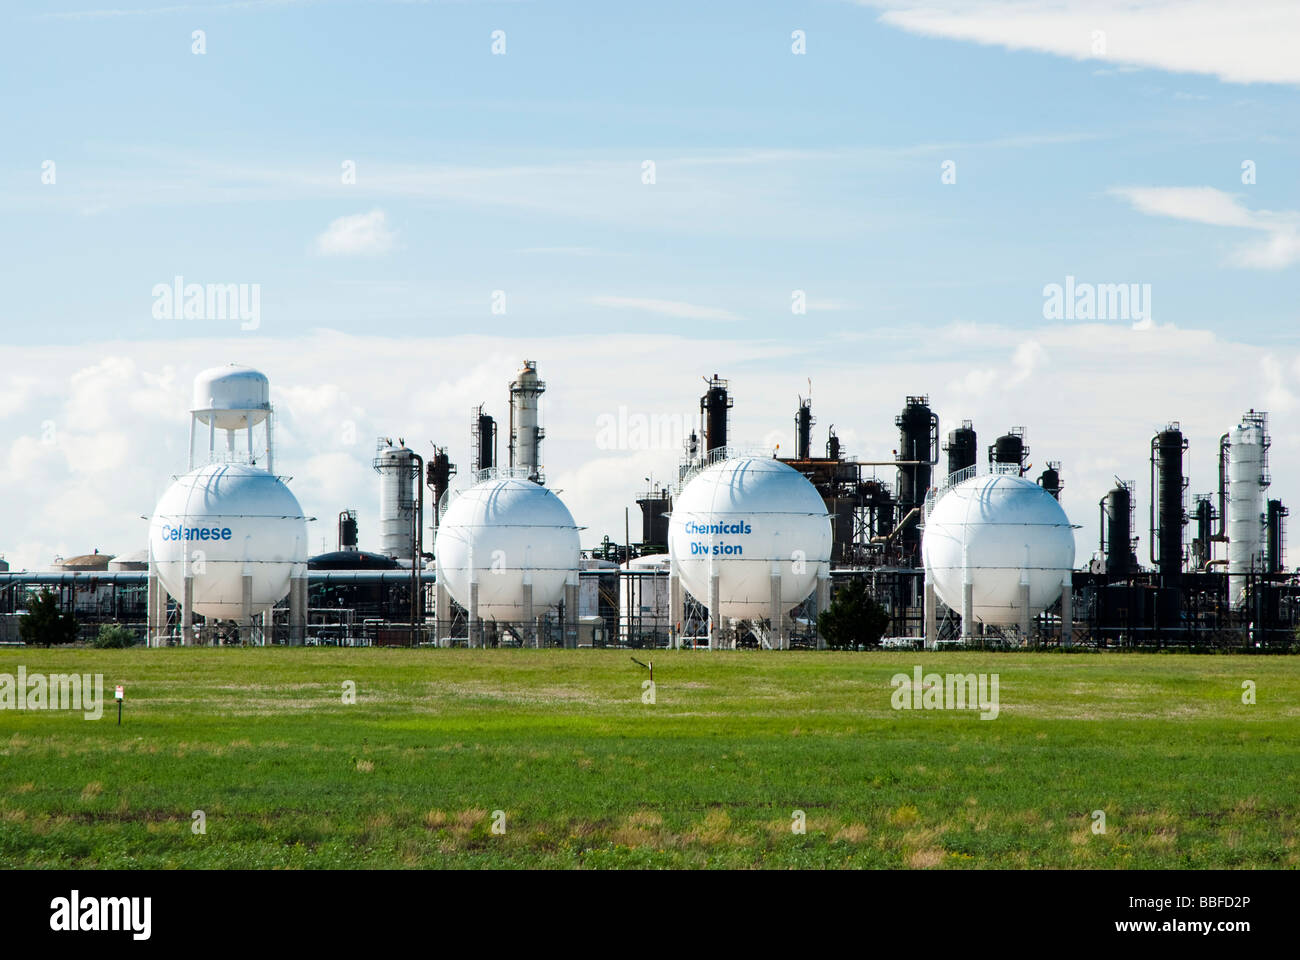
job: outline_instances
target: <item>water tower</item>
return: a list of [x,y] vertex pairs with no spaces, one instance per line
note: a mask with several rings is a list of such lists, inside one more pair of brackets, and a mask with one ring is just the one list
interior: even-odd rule
[[[234,621],[244,641],[265,643],[274,606],[288,594],[291,644],[304,642],[307,603],[307,518],[282,478],[274,474],[273,414],[267,378],[255,369],[233,365],[202,371],[195,380],[190,436],[188,473],[176,479],[159,501],[150,524],[148,615],[150,644],[159,643],[172,634],[167,622],[168,594],[180,604],[180,643],[189,644],[198,637],[193,620],[196,613],[209,622]],[[196,443],[207,433],[207,454],[196,451]]]

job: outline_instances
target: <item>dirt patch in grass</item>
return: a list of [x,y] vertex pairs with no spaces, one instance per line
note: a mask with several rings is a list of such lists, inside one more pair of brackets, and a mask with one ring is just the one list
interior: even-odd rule
[[833,839],[853,844],[861,844],[868,841],[870,833],[865,824],[853,823],[842,827],[835,835]]
[[915,851],[907,857],[907,865],[913,869],[930,869],[938,866],[944,861],[945,853],[943,849],[931,847]]

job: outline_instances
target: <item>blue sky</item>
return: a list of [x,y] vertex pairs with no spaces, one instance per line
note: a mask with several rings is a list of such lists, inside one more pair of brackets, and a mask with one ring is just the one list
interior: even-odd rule
[[[5,484],[23,490],[38,473],[23,442],[44,422],[70,420],[71,378],[111,356],[132,362],[113,384],[136,397],[164,382],[184,414],[184,381],[208,363],[257,358],[287,391],[308,389],[277,371],[277,358],[349,344],[356,377],[376,379],[389,340],[411,343],[431,381],[447,380],[445,410],[384,410],[359,382],[349,394],[364,431],[427,433],[461,448],[468,403],[500,394],[526,347],[546,371],[585,337],[610,349],[581,372],[621,386],[638,377],[664,381],[659,392],[633,393],[644,409],[691,409],[701,374],[719,372],[738,381],[738,422],[754,440],[787,428],[795,394],[810,376],[848,409],[818,412],[857,440],[856,453],[889,452],[893,416],[905,393],[931,392],[947,419],[984,416],[983,440],[1017,422],[1051,432],[1084,524],[1111,474],[1143,475],[1143,431],[1170,418],[1202,423],[1206,446],[1249,406],[1269,406],[1287,431],[1297,372],[1300,158],[1296,9],[1266,0],[1245,4],[1095,3],[959,0],[863,3],[169,3],[152,0],[17,0],[1,12],[0,264],[11,365],[0,385],[0,421],[11,444]],[[1043,288],[1070,275],[1084,282],[1150,284],[1154,331],[1123,322],[1092,327],[1043,318]],[[261,324],[155,318],[152,289],[180,274],[187,282],[260,284]],[[594,478],[602,469],[579,419],[566,437],[561,385],[549,396],[554,471],[607,506],[588,525],[620,528],[628,491]],[[1067,434],[1086,432],[1073,405],[1096,392],[1123,398],[1111,422],[1133,448],[1116,465]],[[33,564],[80,534],[20,531],[0,545]],[[1234,358],[1223,382],[1259,386],[1258,397],[1231,392],[1212,408],[1194,382]],[[338,497],[371,498],[368,451],[349,451],[355,478]],[[672,337],[657,367],[619,338]],[[625,473],[670,468],[671,452],[614,466]],[[104,468],[149,454],[131,448],[104,456]],[[75,501],[77,486],[53,493],[44,479],[36,496]],[[1105,30],[1107,54],[1091,54],[1092,28]],[[806,291],[808,314],[791,314],[794,290]],[[492,55],[494,30],[505,31],[506,55]],[[791,52],[793,30],[805,31],[806,54]],[[356,183],[340,182],[344,162],[356,162]],[[192,53],[192,31],[202,29],[207,52]],[[1254,162],[1257,182],[1242,183],[1242,162]],[[505,314],[491,312],[495,290],[505,292]],[[146,465],[159,476],[177,464],[159,459]],[[44,162],[55,162],[55,183],[41,183]],[[320,502],[323,517],[354,503]],[[121,509],[148,512],[147,494]],[[328,384],[347,394],[347,369]],[[300,462],[329,453],[303,447]]]
[[[457,331],[487,321],[505,334],[544,328],[561,333],[657,327],[693,335],[702,320],[592,302],[604,298],[681,301],[735,315],[707,320],[711,334],[787,335],[791,290],[805,289],[829,332],[939,326],[954,321],[1041,325],[1042,286],[1071,274],[1084,280],[1152,283],[1155,319],[1273,341],[1294,339],[1294,270],[1236,270],[1224,258],[1242,233],[1138,212],[1111,189],[1205,185],[1237,196],[1252,209],[1300,210],[1295,87],[1107,65],[913,34],[878,21],[878,10],[852,4],[308,3],[241,6],[196,4],[126,15],[55,16],[98,9],[95,3],[10,3],[0,53],[6,64],[2,260],[22,283],[8,285],[12,339],[39,344],[94,337],[209,337],[207,325],[153,320],[149,290],[179,274],[198,282],[260,282],[266,330],[288,334],[316,327],[401,334]],[[321,257],[312,244],[334,219],[381,210],[393,248],[383,256]],[[488,312],[493,289],[508,294],[505,317]],[[807,55],[791,54],[791,30],[807,32]],[[1257,163],[1258,183],[1240,184],[1242,159]],[[506,56],[491,55],[491,31],[506,31]],[[206,55],[191,53],[191,30],[206,31]],[[344,160],[357,163],[357,184],[339,183]],[[57,184],[41,184],[41,163],[57,162]],[[956,163],[957,183],[941,184],[941,163]],[[643,161],[656,162],[656,184],[641,183]]]

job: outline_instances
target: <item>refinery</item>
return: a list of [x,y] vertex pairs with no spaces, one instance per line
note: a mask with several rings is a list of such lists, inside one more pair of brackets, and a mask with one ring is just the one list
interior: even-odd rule
[[[729,381],[712,374],[699,401],[699,425],[685,439],[675,481],[629,497],[641,511],[639,540],[622,531],[583,551],[581,518],[545,480],[541,400],[547,389],[535,362],[527,359],[506,386],[509,419],[501,427],[484,403],[469,416],[467,468],[452,463],[453,438],[435,438],[427,460],[402,438],[380,437],[371,462],[380,509],[373,550],[362,549],[357,511],[338,503],[336,549],[309,555],[307,517],[286,478],[276,472],[275,414],[270,381],[263,372],[235,365],[204,370],[194,381],[186,468],[156,502],[143,550],[63,559],[50,571],[12,572],[0,560],[0,643],[17,641],[19,619],[34,596],[48,589],[88,636],[105,623],[125,624],[150,646],[227,644],[819,649],[827,645],[817,623],[845,583],[860,581],[888,615],[887,642],[900,646],[1288,649],[1296,639],[1300,575],[1284,568],[1286,506],[1269,496],[1268,414],[1251,409],[1223,433],[1212,455],[1214,489],[1189,498],[1189,442],[1176,421],[1153,432],[1143,486],[1123,478],[1095,493],[1100,530],[1096,553],[1076,557],[1076,529],[1060,502],[1064,468],[1054,459],[1032,478],[1025,427],[1011,427],[982,448],[973,422],[964,419],[944,432],[926,394],[906,396],[894,421],[899,443],[890,460],[861,460],[848,456],[832,426],[821,455],[814,455],[812,400],[796,399],[793,457],[736,445],[728,435],[734,402]],[[1150,501],[1140,532],[1138,493]]]

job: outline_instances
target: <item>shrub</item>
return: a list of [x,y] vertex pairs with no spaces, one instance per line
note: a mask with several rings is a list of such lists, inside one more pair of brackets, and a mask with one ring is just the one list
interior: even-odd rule
[[105,624],[100,627],[98,634],[93,643],[96,648],[104,649],[111,648],[124,648],[134,645],[137,641],[137,635],[128,628],[119,624]]

